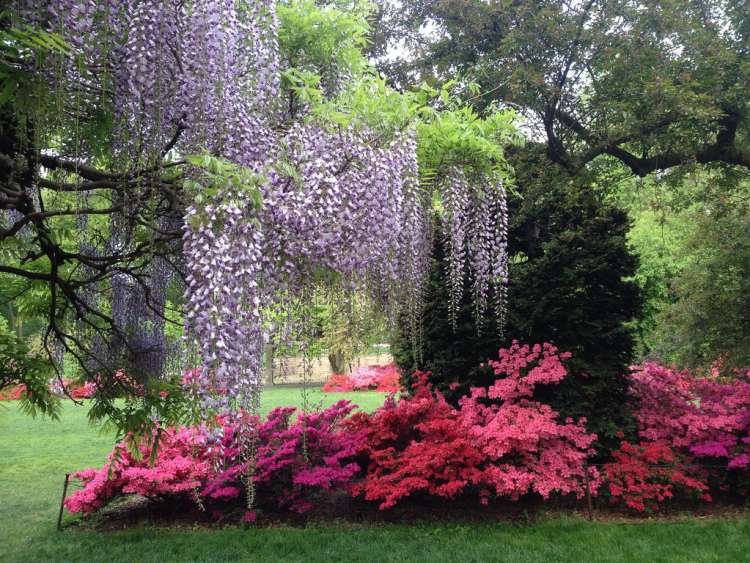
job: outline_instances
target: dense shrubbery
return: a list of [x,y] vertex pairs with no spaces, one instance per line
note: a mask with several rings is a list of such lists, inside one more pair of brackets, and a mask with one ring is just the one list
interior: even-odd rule
[[[223,514],[225,510],[242,505],[250,472],[248,461],[240,456],[241,446],[236,426],[219,419],[222,437],[219,444],[212,442],[206,429],[199,427],[161,430],[156,451],[151,440],[142,440],[134,450],[126,441],[116,446],[106,465],[100,469],[89,469],[75,474],[85,486],[65,501],[70,512],[90,512],[99,508],[111,499],[126,494],[138,494],[152,499],[179,496],[195,499],[201,507]],[[294,421],[295,408],[277,408],[261,423],[256,419],[249,421],[257,426],[257,455],[252,476],[258,506],[304,512],[310,509],[316,494],[321,491],[346,490],[359,468],[351,459],[360,447],[358,433],[345,428],[342,424],[354,407],[347,401],[341,401],[321,412],[300,414]]]
[[629,508],[639,511],[655,511],[661,509],[664,503],[678,496],[700,496],[702,500],[710,501],[711,497],[707,494],[708,486],[696,474],[702,472],[675,452],[666,441],[642,442],[637,445],[624,441],[619,450],[613,452],[613,460],[603,466],[603,478],[608,484],[609,499],[614,503],[623,503]]
[[376,501],[385,509],[418,492],[449,498],[474,491],[484,503],[497,496],[516,498],[531,492],[546,498],[554,492],[581,495],[585,463],[595,436],[586,432],[582,422],[558,421],[556,411],[530,398],[535,385],[557,383],[567,375],[560,356],[552,345],[529,347],[515,344],[490,365],[498,380],[487,389],[476,389],[454,408],[428,382],[428,374],[417,374],[414,394],[396,402],[393,398],[372,415],[360,413],[350,417],[353,407],[345,400],[321,412],[295,414],[295,408],[276,409],[262,422],[256,419],[248,421],[256,427],[257,455],[251,476],[248,461],[241,457],[236,427],[221,420],[221,444],[212,444],[205,427],[160,430],[156,456],[151,458],[153,441],[141,441],[136,448],[128,448],[126,441],[116,447],[106,466],[77,474],[85,486],[65,502],[72,512],[91,512],[117,496],[136,493],[151,498],[180,496],[195,499],[200,505],[224,514],[237,508],[247,492],[247,479],[252,478],[258,507],[305,512],[313,507],[318,492],[342,491]]
[[365,477],[354,489],[368,500],[380,501],[380,508],[391,508],[402,499],[418,492],[441,497],[452,498],[470,490],[477,492],[483,503],[494,497],[508,497],[515,499],[532,492],[547,498],[553,492],[583,494],[585,463],[595,436],[586,432],[583,421],[559,423],[557,412],[531,398],[535,385],[559,383],[567,373],[555,348],[550,345],[528,347],[515,344],[509,349],[500,351],[500,360],[490,362],[497,381],[488,388],[476,388],[461,400],[458,408],[453,407],[429,383],[427,374],[417,372],[413,394],[397,402],[391,401],[372,415],[357,413],[353,425],[365,433]]
[[93,512],[115,497],[133,493],[152,498],[183,497],[223,519],[234,514],[252,522],[256,513],[244,511],[248,479],[252,479],[256,508],[304,513],[315,507],[322,494],[337,492],[376,502],[381,509],[389,509],[411,498],[430,496],[450,500],[464,495],[485,503],[497,498],[518,499],[531,494],[547,499],[553,494],[583,496],[587,480],[592,491],[636,511],[659,510],[675,499],[710,501],[714,492],[744,494],[750,458],[750,376],[699,376],[648,363],[633,369],[630,378],[640,439],[637,444],[623,439],[600,473],[586,462],[593,455],[596,436],[586,430],[585,421],[561,417],[556,410],[535,398],[538,386],[558,386],[568,375],[566,364],[570,357],[549,344],[531,346],[515,343],[485,367],[495,376],[492,385],[474,388],[454,406],[433,386],[428,373],[413,373],[412,393],[386,399],[384,406],[372,413],[353,412],[354,407],[344,400],[321,412],[297,414],[294,408],[275,409],[262,421],[254,417],[244,422],[258,431],[250,435],[257,453],[254,465],[240,455],[249,437],[239,438],[237,423],[219,419],[221,442],[211,441],[216,432],[203,427],[160,430],[155,458],[151,459],[153,440],[119,444],[104,467],[77,474],[85,486],[65,502],[71,512]]
[[686,370],[679,371],[651,363],[636,368],[633,374],[633,390],[640,402],[640,408],[635,412],[642,438],[653,441],[665,440],[674,448],[696,457],[712,460],[713,465],[723,465],[729,470],[747,469],[750,465],[750,371],[723,378],[716,369],[709,376],[699,376]]
[[709,486],[716,492],[745,495],[748,491],[748,469],[750,462],[750,374],[734,373],[730,376],[721,376],[717,367],[707,376],[651,363],[633,367],[631,392],[638,405],[634,412],[641,441],[638,445],[623,441],[619,450],[613,453],[614,460],[604,466],[604,470],[612,500],[637,510],[654,510],[675,497],[698,497],[710,501]]

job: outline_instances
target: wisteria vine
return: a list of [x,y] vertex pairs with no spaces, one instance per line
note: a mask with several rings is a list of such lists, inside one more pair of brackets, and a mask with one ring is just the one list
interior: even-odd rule
[[[423,303],[423,284],[430,266],[433,231],[433,186],[440,188],[449,253],[451,315],[455,316],[468,272],[477,318],[481,318],[494,293],[494,304],[502,314],[508,271],[507,248],[507,210],[503,185],[496,175],[478,174],[462,163],[440,171],[437,183],[421,182],[417,153],[418,139],[414,126],[383,128],[335,125],[284,109],[275,1],[182,0],[49,0],[45,2],[18,2],[19,11],[31,22],[57,32],[77,50],[78,58],[55,68],[51,78],[84,93],[94,90],[110,97],[115,116],[116,162],[128,163],[131,170],[182,168],[177,178],[185,187],[183,246],[187,287],[185,311],[188,338],[196,340],[203,360],[198,380],[201,403],[207,412],[254,412],[260,392],[263,343],[268,339],[265,314],[282,306],[289,295],[300,295],[322,281],[369,293],[387,308],[401,307],[416,334]],[[191,160],[187,155],[206,155],[205,160]]]

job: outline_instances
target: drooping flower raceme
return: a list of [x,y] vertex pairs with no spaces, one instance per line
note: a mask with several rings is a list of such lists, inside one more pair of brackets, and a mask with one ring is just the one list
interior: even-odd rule
[[[380,304],[401,303],[413,325],[422,307],[422,286],[430,261],[432,195],[420,181],[415,130],[409,127],[333,125],[314,115],[286,114],[281,98],[281,62],[275,0],[200,0],[183,1],[55,0],[30,4],[19,0],[17,4],[28,21],[59,33],[80,55],[48,71],[59,88],[80,97],[100,95],[115,109],[113,160],[128,178],[168,165],[170,174],[186,155],[206,154],[229,163],[224,182],[186,196],[183,246],[187,284],[185,312],[189,338],[196,340],[204,362],[195,380],[206,411],[252,411],[257,402],[266,311],[308,291],[320,278],[372,294]],[[505,193],[496,178],[476,177],[462,167],[453,167],[440,184],[450,249],[452,311],[462,294],[467,263],[471,274],[471,289],[480,316],[494,288],[496,303],[502,305],[507,274]],[[184,166],[173,184],[177,189],[201,172]],[[234,181],[243,173],[248,181]]]

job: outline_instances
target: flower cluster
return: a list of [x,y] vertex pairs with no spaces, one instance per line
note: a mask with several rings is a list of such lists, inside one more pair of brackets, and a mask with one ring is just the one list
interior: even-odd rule
[[[313,507],[316,496],[321,492],[346,489],[360,468],[352,459],[361,446],[361,435],[344,427],[344,422],[354,408],[348,401],[341,401],[320,412],[304,413],[295,419],[295,408],[279,408],[271,412],[264,422],[254,420],[250,426],[256,429],[257,453],[252,465],[242,454],[243,437],[233,417],[220,418],[222,447],[215,449],[204,427],[157,430],[151,440],[142,440],[132,447],[132,436],[116,446],[105,467],[88,469],[76,474],[84,486],[66,500],[66,507],[72,512],[93,512],[116,497],[128,494],[138,494],[152,499],[181,497],[195,500],[199,505],[222,513],[238,505],[246,491],[248,480],[254,482],[257,506],[304,512]],[[157,450],[152,449],[158,435]]]
[[96,392],[97,386],[94,382],[88,381],[82,384],[80,384],[68,379],[60,380],[56,378],[50,382],[50,391],[59,396],[64,396],[68,395],[74,399],[85,399],[92,398]]
[[25,396],[27,391],[26,386],[21,384],[22,385],[16,385],[2,389],[0,391],[0,401],[11,401],[22,400]]
[[397,393],[400,389],[400,375],[394,363],[385,365],[361,366],[348,375],[342,374],[333,374],[323,386],[323,392],[346,392],[366,390],[371,390],[389,393]]
[[678,493],[683,496],[696,496],[705,501],[711,501],[706,482],[694,476],[697,470],[674,451],[666,442],[659,440],[652,442],[642,442],[636,445],[623,441],[619,450],[613,453],[614,460],[604,465],[603,476],[608,485],[610,500],[614,503],[622,502],[629,508],[642,512],[647,510],[654,511],[659,510],[665,502],[674,498]]
[[464,291],[464,280],[467,269],[471,277],[471,288],[476,320],[480,325],[488,303],[489,290],[493,291],[497,318],[501,329],[504,323],[505,305],[508,277],[507,240],[508,225],[506,195],[500,180],[484,180],[480,189],[475,189],[461,167],[452,167],[441,182],[441,190],[446,209],[445,231],[449,279],[449,310],[451,321],[455,327],[456,316]]
[[597,471],[586,468],[585,460],[592,453],[591,446],[596,436],[585,431],[585,421],[559,423],[556,411],[530,398],[535,385],[559,382],[567,373],[561,361],[568,356],[560,353],[551,345],[529,347],[514,343],[510,349],[500,351],[500,360],[492,364],[498,379],[489,389],[475,388],[470,396],[462,398],[458,409],[451,406],[428,383],[429,374],[415,373],[414,394],[397,401],[389,400],[383,408],[370,415],[359,413],[351,424],[366,434],[366,476],[354,489],[368,500],[378,500],[382,508],[387,508],[418,492],[450,499],[471,489],[478,490],[481,502],[487,502],[492,495],[515,499],[532,492],[547,498],[554,492],[581,496],[587,470],[595,489],[598,481]]

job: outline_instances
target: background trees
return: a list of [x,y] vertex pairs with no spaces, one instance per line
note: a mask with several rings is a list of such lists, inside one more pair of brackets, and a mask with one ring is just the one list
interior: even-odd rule
[[402,58],[382,66],[399,83],[408,84],[416,80],[443,81],[457,73],[480,85],[480,93],[467,93],[467,98],[482,108],[495,99],[518,109],[527,117],[535,135],[545,139],[547,156],[573,174],[600,156],[612,156],[638,176],[692,162],[729,164],[749,168],[747,84],[750,68],[747,64],[750,18],[744,2],[725,1],[697,2],[662,1],[657,3],[626,0],[479,2],[459,0],[404,2],[402,9],[381,11],[381,27],[374,38],[380,43],[402,41],[409,47]]
[[[645,297],[644,317],[636,321],[638,352],[687,365],[707,365],[710,357],[747,358],[746,288],[739,281],[745,237],[740,229],[748,213],[742,203],[748,180],[748,34],[750,18],[744,2],[637,2],[630,1],[470,2],[447,0],[406,2],[401,9],[381,9],[373,53],[381,56],[380,67],[394,83],[406,87],[422,79],[434,84],[455,78],[464,89],[463,98],[480,110],[493,102],[512,107],[526,117],[525,130],[535,142],[514,154],[513,163],[525,209],[537,200],[526,195],[528,180],[554,163],[558,172],[605,195],[604,199],[628,211],[635,224],[627,240],[641,260],[634,277]],[[718,246],[732,250],[732,260]]]

